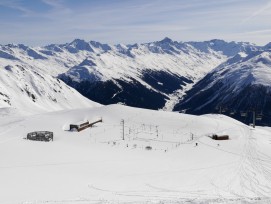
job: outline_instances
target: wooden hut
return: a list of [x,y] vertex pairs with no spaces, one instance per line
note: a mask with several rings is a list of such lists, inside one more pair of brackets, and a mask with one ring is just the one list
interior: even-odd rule
[[75,130],[79,132],[87,128],[91,127],[95,124],[103,121],[101,120],[103,119],[99,119],[95,120],[93,122],[85,121],[80,121],[74,124],[70,124],[70,128],[71,132],[73,130]]
[[221,135],[213,134],[212,137],[212,139],[217,140],[229,140],[229,136],[227,135]]
[[80,121],[74,124],[70,124],[70,130],[75,130],[79,132],[89,127],[89,121]]

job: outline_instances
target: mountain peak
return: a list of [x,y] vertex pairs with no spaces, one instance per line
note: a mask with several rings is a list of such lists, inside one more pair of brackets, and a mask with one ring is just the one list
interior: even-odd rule
[[73,46],[77,47],[80,46],[78,47],[84,46],[88,44],[89,43],[82,39],[75,39],[70,43],[68,44],[71,45],[75,45]]
[[112,50],[111,46],[107,44],[105,44],[95,41],[90,41],[90,43],[89,41],[90,45],[96,48],[101,49],[104,51],[107,51]]
[[162,40],[158,42],[162,43],[173,43],[173,40],[168,37],[166,37]]
[[264,49],[270,50],[271,48],[271,42],[270,42],[264,46]]
[[23,44],[16,44],[13,43],[5,45],[10,48],[18,48],[23,50],[27,50],[29,47]]
[[70,44],[77,43],[88,43],[86,41],[82,39],[77,38],[73,40]]
[[213,39],[209,41],[212,42],[221,43],[225,43],[227,42],[221,39]]
[[67,49],[72,53],[75,53],[79,51],[79,50],[83,50],[87,51],[94,52],[94,51],[91,47],[89,43],[84,40],[80,39],[76,39],[74,40],[70,43],[67,45]]

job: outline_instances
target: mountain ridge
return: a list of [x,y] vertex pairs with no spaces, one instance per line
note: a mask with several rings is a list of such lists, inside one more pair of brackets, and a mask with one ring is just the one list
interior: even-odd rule
[[30,47],[20,44],[0,45],[0,60],[5,68],[12,62],[29,67],[35,67],[36,71],[43,74],[47,74],[60,79],[70,86],[76,89],[86,97],[92,100],[103,104],[122,103],[137,107],[155,109],[171,110],[185,95],[190,88],[214,69],[224,63],[239,62],[240,58],[259,52],[269,48],[269,43],[265,46],[259,46],[245,42],[227,42],[223,40],[215,39],[209,41],[197,42],[178,42],[166,37],[159,41],[129,45],[119,44],[115,45],[105,44],[95,41],[88,41],[76,39],[71,42],[62,44],[53,44],[41,47]]

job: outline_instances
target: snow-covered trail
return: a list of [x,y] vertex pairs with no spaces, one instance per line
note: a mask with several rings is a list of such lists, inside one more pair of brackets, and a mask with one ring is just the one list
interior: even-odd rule
[[[16,119],[12,116],[0,121],[0,203],[10,204],[21,203],[27,204],[54,203],[60,204],[73,203],[185,203],[270,203],[271,187],[271,157],[270,144],[271,130],[267,128],[259,128],[253,129],[225,116],[217,115],[194,116],[169,112],[144,110],[117,105],[96,108],[55,112]],[[66,131],[70,123],[85,119],[90,119],[101,116],[104,122],[91,129],[87,129],[79,133]],[[54,132],[54,142],[39,142],[24,140],[26,133],[35,130],[50,130]],[[215,141],[206,136],[211,133],[221,133],[230,135],[231,140],[225,141]],[[122,130],[121,119],[125,120],[125,141],[122,140]],[[153,150],[145,150],[145,146],[151,146]],[[191,133],[194,137],[191,141]]]
[[[266,139],[260,146],[257,137],[262,136],[258,132],[253,129],[243,125],[240,125],[240,131],[242,136],[240,139],[240,152],[226,151],[230,154],[238,156],[238,160],[232,169],[228,169],[224,175],[226,176],[231,175],[229,180],[224,179],[223,176],[217,179],[212,181],[218,192],[230,193],[230,194],[243,199],[247,198],[260,197],[265,197],[271,195],[270,181],[271,177],[271,159],[270,154],[262,153],[262,147],[268,144]],[[224,151],[224,150],[217,148],[220,151]]]

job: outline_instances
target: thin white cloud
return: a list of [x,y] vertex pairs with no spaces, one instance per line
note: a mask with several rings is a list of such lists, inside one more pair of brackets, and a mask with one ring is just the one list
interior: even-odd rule
[[257,10],[248,17],[245,19],[244,19],[242,23],[245,23],[250,20],[260,15],[266,11],[270,10],[271,12],[271,1],[268,1],[264,6]]
[[19,11],[23,13],[23,15],[27,16],[33,13],[32,12],[32,11],[22,5],[22,2],[19,0],[1,0],[0,2],[0,6],[1,6],[13,9]]
[[58,0],[42,0],[42,2],[54,8],[59,8],[63,7],[63,3],[62,5],[63,2]]
[[256,30],[242,33],[243,34],[251,35],[260,34],[266,34],[267,33],[271,34],[271,29],[264,29],[260,30]]
[[49,18],[54,18],[55,16],[59,16],[69,14],[73,13],[71,12],[73,11],[69,8],[65,6],[65,2],[61,0],[42,0],[43,3],[46,4],[51,7],[51,10],[48,12],[42,15]]

